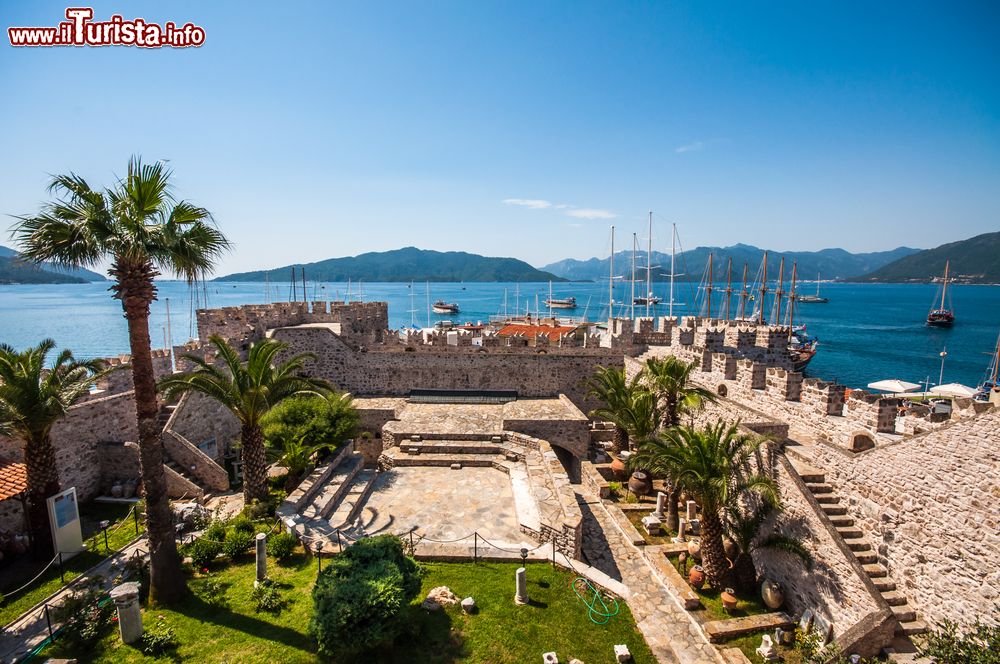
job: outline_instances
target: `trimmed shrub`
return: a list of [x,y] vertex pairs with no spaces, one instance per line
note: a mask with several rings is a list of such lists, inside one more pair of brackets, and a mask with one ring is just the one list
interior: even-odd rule
[[152,657],[159,657],[165,654],[169,651],[176,649],[178,645],[177,637],[173,629],[166,624],[161,615],[160,619],[145,627],[144,631],[140,638],[140,649],[146,655]]
[[298,543],[298,539],[295,535],[283,531],[279,531],[271,536],[268,542],[268,547],[270,554],[280,561],[286,560],[292,556]]
[[389,643],[399,634],[403,622],[397,616],[418,594],[421,586],[420,571],[415,561],[406,555],[401,540],[396,536],[384,535],[358,541],[332,560],[319,576],[313,590],[314,614],[310,623],[310,630],[318,644],[320,654],[338,659],[350,657]]
[[225,522],[219,519],[213,519],[204,532],[204,537],[208,539],[220,542],[224,541],[226,537],[227,526]]
[[228,525],[234,532],[254,533],[255,529],[254,523],[248,514],[244,512],[230,521]]
[[249,551],[254,545],[254,533],[241,530],[233,530],[222,545],[224,554],[231,558],[235,558]]
[[184,548],[184,554],[190,557],[195,568],[202,569],[208,566],[219,554],[222,550],[223,544],[203,537],[199,537]]
[[274,614],[278,614],[284,606],[284,600],[276,587],[265,579],[264,583],[259,584],[253,588],[251,595],[253,601],[257,612],[266,612]]
[[114,603],[109,601],[101,605],[101,601],[106,597],[98,582],[93,582],[81,591],[73,593],[55,612],[55,619],[64,624],[59,636],[69,645],[71,652],[82,652],[90,649],[102,638],[112,625],[112,617],[115,611]]

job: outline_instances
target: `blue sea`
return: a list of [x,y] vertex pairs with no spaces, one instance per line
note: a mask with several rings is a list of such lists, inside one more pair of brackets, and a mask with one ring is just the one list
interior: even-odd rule
[[[934,285],[822,284],[822,294],[830,299],[829,304],[798,304],[796,319],[820,340],[819,352],[805,373],[858,388],[879,379],[898,378],[917,383],[937,382],[941,367],[940,353],[945,349],[944,381],[976,386],[982,381],[1000,330],[1000,286],[955,286],[950,289],[957,320],[953,329],[928,328],[923,322],[937,290]],[[49,336],[81,357],[104,357],[128,352],[126,327],[118,301],[111,299],[107,283],[75,285],[34,285],[0,286],[0,341],[20,349]],[[450,317],[457,322],[486,320],[492,315],[503,314],[506,294],[506,312],[547,311],[543,302],[550,292],[548,283],[416,283],[411,289],[408,283],[308,284],[308,299],[346,299],[350,287],[350,299],[387,300],[392,327],[425,326],[448,316],[428,315],[428,302],[440,299],[460,305],[461,314]],[[166,305],[169,298],[172,343],[179,344],[196,335],[192,312],[196,309],[290,300],[291,286],[255,283],[208,283],[195,290],[183,282],[162,281],[151,315],[150,330],[154,346],[162,347],[166,338]],[[554,297],[576,296],[579,307],[573,314],[595,320],[607,318],[608,285],[597,283],[562,283],[553,285]],[[694,312],[694,285],[676,285],[675,314]],[[624,285],[617,285],[616,302],[629,299]],[[656,284],[656,293],[666,301],[666,285]],[[716,292],[712,306],[717,312],[722,299]],[[616,308],[616,315],[628,315],[627,307]],[[659,305],[655,313],[666,314],[666,305]],[[636,307],[636,315],[645,314],[645,307]],[[807,283],[802,292],[812,292]]]

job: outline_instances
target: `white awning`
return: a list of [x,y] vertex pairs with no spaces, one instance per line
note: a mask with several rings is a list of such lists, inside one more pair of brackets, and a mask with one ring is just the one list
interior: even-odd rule
[[868,384],[867,388],[879,391],[893,393],[903,393],[915,391],[921,387],[920,385],[897,379],[887,379]]
[[957,383],[950,383],[932,387],[930,392],[936,395],[954,397],[969,398],[977,394],[979,390]]

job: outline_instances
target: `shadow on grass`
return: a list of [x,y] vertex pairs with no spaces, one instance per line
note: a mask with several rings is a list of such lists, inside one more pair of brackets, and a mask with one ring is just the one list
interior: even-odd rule
[[313,640],[305,634],[283,626],[232,611],[229,607],[211,603],[193,593],[184,603],[184,605],[176,608],[176,612],[201,621],[242,632],[255,638],[278,642],[310,654],[315,652]]

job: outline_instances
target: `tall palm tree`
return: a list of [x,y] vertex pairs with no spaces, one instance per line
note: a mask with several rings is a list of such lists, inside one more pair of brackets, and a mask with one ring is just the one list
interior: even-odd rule
[[167,399],[171,400],[187,392],[197,392],[212,398],[232,412],[241,424],[241,439],[244,479],[244,496],[248,505],[254,500],[267,500],[267,462],[261,420],[273,406],[290,397],[310,394],[323,396],[333,388],[326,380],[303,376],[301,372],[307,360],[315,359],[312,353],[297,354],[280,363],[276,363],[278,355],[288,348],[287,343],[267,338],[251,344],[244,363],[236,349],[220,336],[214,335],[209,339],[221,360],[221,367],[193,354],[183,356],[196,366],[191,372],[174,374],[161,380],[160,387]]
[[108,190],[93,189],[83,178],[75,174],[54,176],[49,188],[55,199],[34,215],[20,217],[12,233],[24,258],[37,262],[48,261],[67,267],[98,267],[109,261],[113,296],[121,302],[128,328],[140,450],[140,470],[147,503],[146,513],[150,552],[150,597],[153,602],[173,603],[187,592],[176,547],[173,521],[166,490],[161,432],[156,423],[158,407],[148,322],[150,305],[158,293],[153,279],[164,270],[193,282],[210,272],[219,256],[230,246],[227,240],[213,225],[208,210],[174,198],[171,192],[171,172],[161,163],[147,164],[134,156],[129,162],[126,175]]
[[629,439],[630,410],[635,392],[638,386],[637,379],[627,380],[624,368],[606,367],[601,366],[586,382],[587,396],[603,404],[587,413],[589,416],[611,422],[614,427],[613,438],[613,451],[617,453],[628,447]]
[[628,403],[621,412],[622,423],[628,435],[630,446],[637,447],[652,437],[657,431],[661,415],[661,411],[657,395],[637,384],[631,390],[631,397]]
[[659,436],[646,442],[638,451],[647,467],[668,477],[675,486],[691,495],[701,507],[702,557],[707,578],[713,587],[722,587],[727,580],[729,568],[723,546],[723,516],[725,511],[736,506],[746,497],[755,495],[774,503],[778,501],[778,489],[774,480],[763,474],[749,472],[749,462],[755,451],[765,443],[767,439],[740,432],[737,424],[730,425],[720,422],[702,429],[682,426],[669,428]]
[[768,517],[774,512],[781,510],[781,506],[766,500],[756,500],[754,505],[732,506],[726,510],[726,516],[724,526],[726,534],[736,546],[736,556],[732,561],[736,587],[743,591],[750,591],[754,589],[757,579],[757,573],[752,554],[756,549],[773,549],[786,552],[799,557],[810,570],[813,564],[813,557],[800,539],[774,532],[763,538],[758,537],[760,530]]
[[77,361],[68,349],[60,352],[52,366],[46,367],[47,354],[56,346],[54,340],[46,339],[36,346],[20,352],[5,344],[0,344],[0,434],[16,438],[23,444],[27,476],[28,521],[33,551],[37,556],[47,558],[54,554],[46,504],[47,498],[60,491],[60,483],[51,436],[52,427],[76,401],[89,392],[91,385],[105,374],[99,361]]
[[649,386],[663,400],[662,423],[663,428],[680,425],[682,415],[695,413],[706,402],[714,402],[717,398],[711,391],[691,383],[691,374],[697,366],[697,362],[685,362],[674,356],[666,356],[662,358],[653,357],[647,360],[642,374]]
[[[681,425],[682,415],[695,413],[706,402],[713,402],[717,398],[711,392],[699,386],[691,384],[690,378],[693,371],[697,366],[697,362],[685,362],[673,356],[667,356],[663,358],[649,358],[642,371],[642,379],[662,401],[661,424],[664,429]],[[679,524],[678,503],[680,491],[675,484],[667,478],[667,529],[676,530]]]

